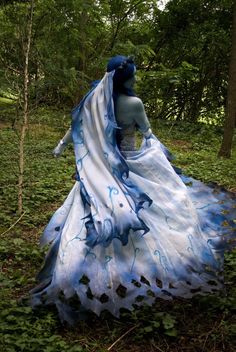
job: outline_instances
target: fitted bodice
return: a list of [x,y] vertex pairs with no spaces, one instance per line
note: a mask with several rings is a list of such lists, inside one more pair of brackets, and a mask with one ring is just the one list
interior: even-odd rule
[[118,132],[118,142],[119,148],[123,151],[131,151],[136,150],[136,143],[135,132],[136,128],[135,127],[135,123],[133,123],[129,125],[119,125],[120,129]]

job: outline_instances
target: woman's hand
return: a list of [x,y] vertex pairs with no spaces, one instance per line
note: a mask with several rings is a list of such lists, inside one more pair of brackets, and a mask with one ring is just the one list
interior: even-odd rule
[[143,136],[147,139],[148,139],[154,136],[152,132],[151,128],[148,128],[148,131],[147,129],[144,133],[143,131]]
[[72,135],[71,128],[69,128],[64,136],[60,141],[57,146],[56,146],[52,152],[52,153],[54,156],[55,157],[60,157],[67,145],[67,144],[72,142]]
[[63,138],[53,150],[52,153],[54,156],[55,157],[60,157],[67,145],[63,140]]

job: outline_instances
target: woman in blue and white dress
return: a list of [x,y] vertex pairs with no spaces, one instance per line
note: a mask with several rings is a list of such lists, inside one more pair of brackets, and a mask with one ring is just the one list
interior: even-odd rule
[[[101,311],[108,310],[115,316],[119,316],[120,308],[133,309],[134,304],[152,304],[156,298],[170,299],[174,297],[189,298],[196,294],[203,294],[213,292],[222,288],[222,274],[224,250],[232,245],[229,240],[235,239],[236,198],[233,194],[220,189],[211,188],[196,180],[177,174],[169,161],[171,155],[153,134],[141,100],[133,92],[136,68],[132,60],[123,56],[116,56],[109,61],[106,74],[94,89],[90,91],[72,113],[72,126],[54,151],[55,156],[60,155],[67,143],[73,140],[77,173],[77,179],[65,202],[55,213],[46,228],[42,237],[42,246],[51,242],[51,247],[47,255],[44,266],[38,276],[40,283],[32,292],[32,305],[53,304],[57,306],[61,319],[71,322],[80,315],[80,310],[90,310],[99,315]],[[143,134],[143,141],[140,149],[136,150],[135,139],[136,128]],[[79,303],[78,309],[70,308],[70,300],[76,297]]]

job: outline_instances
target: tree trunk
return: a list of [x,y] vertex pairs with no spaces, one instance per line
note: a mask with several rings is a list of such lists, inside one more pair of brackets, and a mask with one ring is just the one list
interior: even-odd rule
[[24,171],[24,143],[26,131],[28,124],[28,117],[29,113],[28,102],[29,75],[29,58],[31,42],[32,32],[33,12],[34,4],[34,0],[31,0],[29,12],[29,17],[27,25],[28,29],[27,28],[27,33],[26,44],[23,44],[24,64],[24,72],[23,95],[23,119],[21,127],[20,139],[19,146],[19,166],[18,189],[18,211],[20,215],[23,210],[23,205]]
[[227,158],[231,157],[231,153],[234,131],[236,120],[236,0],[234,2],[233,24],[232,37],[232,48],[230,61],[229,72],[229,77],[226,108],[226,113],[223,138],[220,150],[218,155]]

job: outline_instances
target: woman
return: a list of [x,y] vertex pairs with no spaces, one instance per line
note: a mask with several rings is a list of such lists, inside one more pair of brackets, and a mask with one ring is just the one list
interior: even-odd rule
[[[134,304],[153,303],[156,297],[170,299],[175,296],[189,298],[196,294],[203,294],[222,289],[222,278],[223,256],[228,240],[234,237],[235,197],[231,194],[221,190],[217,191],[199,182],[177,174],[169,162],[170,154],[152,133],[142,102],[133,92],[136,68],[132,60],[123,56],[116,56],[109,61],[106,74],[100,82],[73,111],[72,127],[54,150],[56,156],[60,155],[67,143],[72,139],[74,144],[77,174],[77,180],[62,207],[58,209],[45,229],[42,239],[42,244],[51,243],[51,248],[46,258],[44,266],[38,276],[41,283],[32,293],[32,304],[35,306],[43,304],[56,304],[62,320],[66,320],[71,323],[80,316],[82,310],[90,310],[99,315],[102,310],[109,310],[113,315],[118,316],[120,308],[132,309]],[[144,138],[140,149],[136,151],[135,140],[135,128],[140,130]],[[73,297],[78,299],[78,309],[70,309],[70,301]],[[191,186],[187,187],[183,181],[189,184],[191,180]]]

